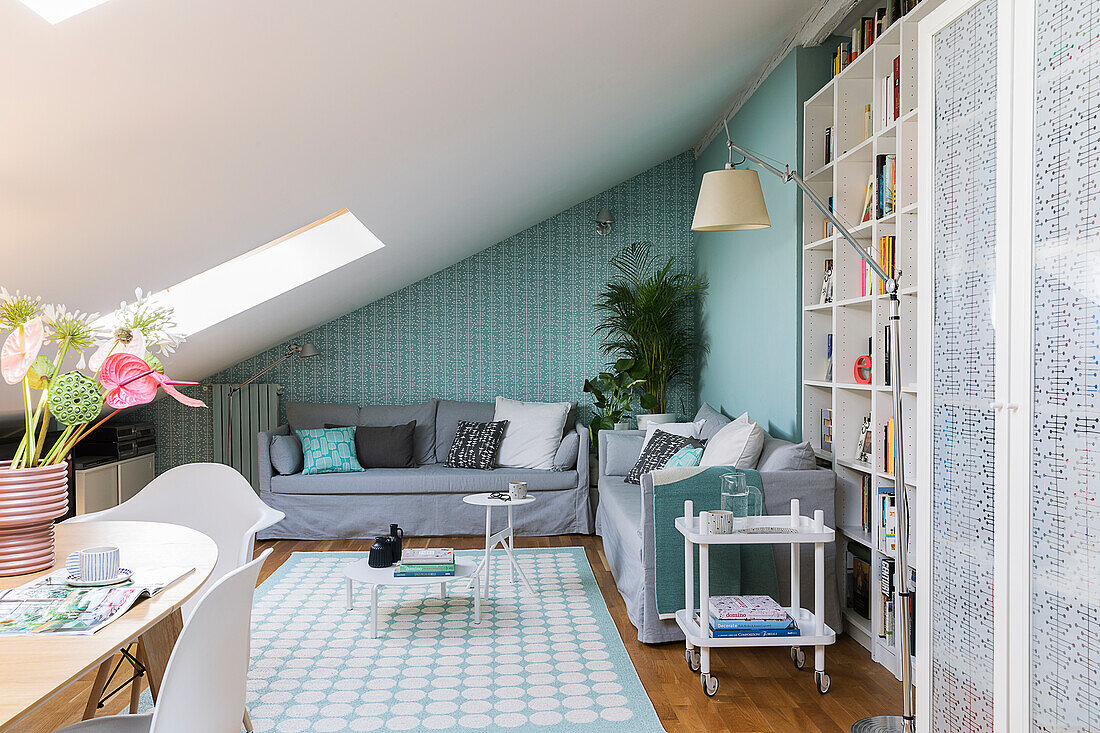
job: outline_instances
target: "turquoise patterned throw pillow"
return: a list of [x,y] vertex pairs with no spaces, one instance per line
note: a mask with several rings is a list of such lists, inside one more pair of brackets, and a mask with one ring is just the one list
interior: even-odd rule
[[704,448],[700,447],[698,448],[686,446],[678,451],[665,463],[664,468],[687,467],[699,466]]
[[303,456],[303,474],[341,473],[346,472],[360,472],[364,470],[357,460],[354,442],[355,426],[339,428],[295,430],[302,444]]

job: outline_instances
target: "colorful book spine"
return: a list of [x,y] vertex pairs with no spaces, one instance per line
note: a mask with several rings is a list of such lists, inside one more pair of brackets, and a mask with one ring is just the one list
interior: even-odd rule
[[832,434],[832,409],[823,408],[821,411],[821,447],[823,451],[831,452],[833,439]]
[[777,630],[789,628],[795,624],[794,620],[788,616],[786,618],[773,620],[738,621],[734,620],[722,620],[716,619],[712,616],[710,619],[710,625],[713,630],[744,630],[748,631]]
[[758,630],[735,630],[711,629],[711,634],[713,638],[735,638],[758,637],[789,637],[800,636],[800,629],[796,626],[792,628],[782,629]]
[[394,577],[434,577],[455,576],[455,564],[401,564],[394,569]]

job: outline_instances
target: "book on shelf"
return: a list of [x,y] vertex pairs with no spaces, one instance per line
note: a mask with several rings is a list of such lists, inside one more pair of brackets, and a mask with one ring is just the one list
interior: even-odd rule
[[821,287],[819,297],[819,304],[827,304],[832,302],[833,298],[833,260],[830,258],[825,258]]
[[[861,296],[868,296],[875,293],[875,282],[877,278],[869,263],[866,259],[861,258],[859,263],[861,270]],[[873,248],[869,246],[865,250],[869,257],[874,257]]]
[[824,381],[831,382],[833,379],[833,336],[831,333],[827,335],[827,349],[825,370]]
[[895,554],[897,547],[896,533],[897,529],[897,516],[894,491],[894,486],[880,486],[879,491],[880,514],[879,523],[880,536],[879,545],[879,550],[885,554]]
[[879,599],[880,609],[878,631],[879,637],[888,640],[892,639],[894,624],[893,614],[894,606],[893,592],[894,586],[894,561],[889,558],[880,558],[880,588]]
[[883,430],[884,435],[883,452],[884,459],[883,472],[891,476],[894,476],[895,439],[894,418],[892,417],[887,420]]
[[890,154],[881,154],[876,156],[875,175],[876,180],[875,211],[875,218],[880,219],[895,213],[895,179],[896,155]]
[[[895,254],[896,238],[892,235],[884,235],[879,237],[879,248],[877,260],[888,276],[895,277]],[[881,295],[886,293],[886,283],[880,279],[878,286],[878,293]]]
[[856,461],[863,463],[870,463],[872,452],[872,439],[871,418],[869,414],[863,421],[856,445],[857,449]]
[[875,175],[873,171],[869,176],[865,191],[864,200],[861,217],[861,223],[867,222],[872,219],[873,211],[874,191]]
[[768,595],[727,595],[725,596],[711,596],[709,600],[709,614],[712,620],[727,621],[733,620],[746,621],[780,620],[787,617],[787,611]]
[[850,63],[854,57],[852,53],[852,47],[850,41],[841,41],[833,54],[833,76],[840,74]]
[[852,561],[853,576],[851,609],[856,613],[866,619],[870,619],[870,564],[869,555],[867,559],[857,554],[853,554]]
[[875,34],[876,38],[882,35],[888,26],[886,21],[887,7],[876,8],[875,15]]
[[792,621],[790,626],[780,629],[766,629],[762,630],[744,629],[716,629],[711,626],[711,634],[712,638],[733,638],[756,637],[787,637],[800,636],[800,630],[796,624]]
[[453,548],[407,548],[403,550],[400,560],[401,564],[454,564],[454,552]]
[[864,109],[863,128],[863,139],[871,138],[873,131],[873,125],[872,104],[866,104]]
[[893,70],[892,79],[893,86],[890,97],[893,103],[892,106],[893,119],[897,120],[901,113],[901,102],[900,98],[901,92],[901,83],[900,56],[896,56],[892,63]]
[[[825,219],[823,229],[824,237],[829,237],[833,235],[834,230],[834,226],[832,221]],[[834,198],[830,195],[827,200],[828,208],[831,215],[834,210]]]
[[872,477],[869,475],[863,475],[861,481],[861,528],[870,535],[872,525]]
[[821,449],[826,452],[832,452],[832,410],[827,408],[821,408]]
[[884,325],[884,348],[883,371],[883,381],[885,386],[891,386],[891,337],[890,324]]
[[826,165],[832,161],[832,127],[826,127],[824,133],[824,148],[823,163]]

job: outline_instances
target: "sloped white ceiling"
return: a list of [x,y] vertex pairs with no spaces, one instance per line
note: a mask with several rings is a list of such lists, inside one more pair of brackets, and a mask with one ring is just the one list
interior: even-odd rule
[[135,288],[162,289],[346,206],[386,244],[384,249],[195,337],[170,362],[174,377],[203,378],[268,346],[399,289],[689,148],[746,78],[803,15],[811,0],[557,0],[539,3],[516,0],[390,0],[114,0],[53,26],[16,0],[0,0],[0,68],[4,68],[0,117],[0,283],[86,310],[108,311]]

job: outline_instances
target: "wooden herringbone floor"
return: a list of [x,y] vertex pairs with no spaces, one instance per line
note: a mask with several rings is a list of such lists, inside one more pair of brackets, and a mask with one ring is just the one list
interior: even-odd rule
[[[816,691],[811,670],[795,670],[787,648],[730,650],[715,651],[711,668],[720,678],[720,690],[713,699],[704,697],[697,675],[688,670],[681,642],[652,646],[639,643],[607,566],[600,537],[571,535],[539,538],[516,538],[517,547],[583,546],[605,600],[626,647],[660,719],[669,733],[773,731],[777,732],[826,731],[833,733],[848,731],[853,722],[867,715],[900,713],[900,684],[880,666],[873,663],[863,648],[845,635],[827,650],[827,667],[832,678],[832,689],[824,696]],[[90,676],[66,689],[25,721],[20,733],[47,733],[79,719],[92,681]],[[333,541],[278,541],[258,543],[257,551],[270,547],[275,549],[261,576],[261,582],[295,551],[367,551],[370,541],[337,540]],[[408,539],[407,546],[452,546],[459,549],[484,547],[481,536]],[[127,694],[124,690],[101,714],[123,710]]]

